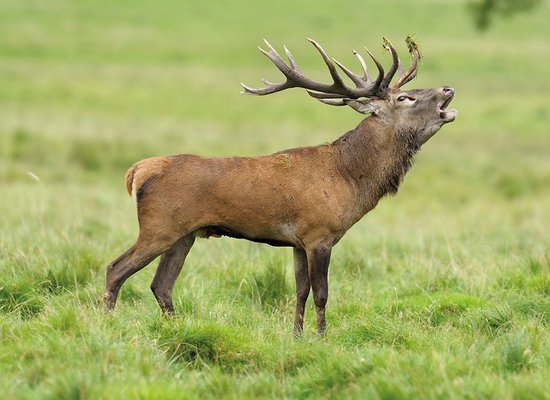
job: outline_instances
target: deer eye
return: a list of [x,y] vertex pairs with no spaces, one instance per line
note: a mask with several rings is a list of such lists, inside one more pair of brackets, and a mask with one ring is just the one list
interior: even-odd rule
[[411,101],[415,101],[417,99],[408,96],[402,95],[398,97],[397,100],[401,102],[406,100],[407,99]]

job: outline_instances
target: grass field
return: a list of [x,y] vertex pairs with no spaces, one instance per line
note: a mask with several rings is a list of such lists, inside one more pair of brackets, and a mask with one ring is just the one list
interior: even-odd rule
[[[550,90],[550,6],[546,3],[531,14],[499,22],[486,34],[476,33],[462,1],[422,0],[312,2],[308,1],[186,1],[29,0],[0,2],[0,390],[4,399],[119,398],[163,399],[184,398],[457,398],[550,399],[550,151],[548,94]],[[262,98],[239,95],[240,81],[255,85],[261,76],[277,81],[277,72],[255,48],[265,36],[276,46],[289,45],[305,72],[321,80],[327,73],[305,37],[313,37],[344,64],[355,65],[350,49],[367,45],[388,64],[380,44],[384,34],[405,53],[404,37],[414,32],[425,56],[418,78],[409,87],[455,86],[458,118],[426,144],[396,198],[388,198],[356,225],[332,252],[327,337],[314,334],[314,309],[308,301],[305,336],[297,341],[291,335],[294,308],[292,251],[223,238],[198,241],[191,251],[174,293],[177,318],[163,318],[149,289],[156,262],[126,282],[115,314],[106,317],[101,304],[105,265],[132,244],[137,234],[134,205],[124,190],[123,175],[132,162],[148,156],[188,152],[205,155],[264,154],[290,147],[328,142],[355,126],[362,117],[351,110],[320,105],[298,91]]]

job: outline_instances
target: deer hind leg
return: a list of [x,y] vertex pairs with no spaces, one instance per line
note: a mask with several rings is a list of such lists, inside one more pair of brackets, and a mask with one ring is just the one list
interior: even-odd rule
[[174,309],[172,301],[172,293],[175,282],[182,269],[185,259],[191,248],[195,239],[195,234],[192,233],[181,238],[169,249],[162,255],[158,268],[150,287],[159,305],[163,312],[170,314],[174,314]]
[[146,266],[167,249],[171,243],[164,241],[147,239],[140,235],[136,243],[124,253],[108,265],[106,275],[106,289],[103,298],[106,311],[114,309],[119,291],[123,283],[132,275]]
[[317,333],[324,334],[326,330],[325,309],[328,298],[328,270],[330,261],[331,249],[330,247],[319,247],[307,252],[310,279],[313,291],[314,301],[316,309],[317,325]]
[[296,305],[294,329],[294,335],[297,337],[301,336],[303,328],[304,315],[305,305],[310,292],[311,285],[308,270],[308,262],[306,253],[303,249],[295,248],[293,249],[294,256],[294,265],[296,285]]

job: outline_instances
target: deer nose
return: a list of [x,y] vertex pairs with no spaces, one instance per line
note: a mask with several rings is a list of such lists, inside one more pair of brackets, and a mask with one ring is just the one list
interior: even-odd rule
[[444,86],[442,89],[445,94],[450,96],[454,95],[455,91],[455,89],[451,87]]

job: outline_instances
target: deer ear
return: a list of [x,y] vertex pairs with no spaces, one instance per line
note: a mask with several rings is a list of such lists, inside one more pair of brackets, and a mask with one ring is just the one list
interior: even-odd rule
[[344,102],[349,106],[358,112],[364,114],[377,114],[380,109],[380,105],[379,105],[377,100],[373,99],[365,98],[360,99],[344,99]]

